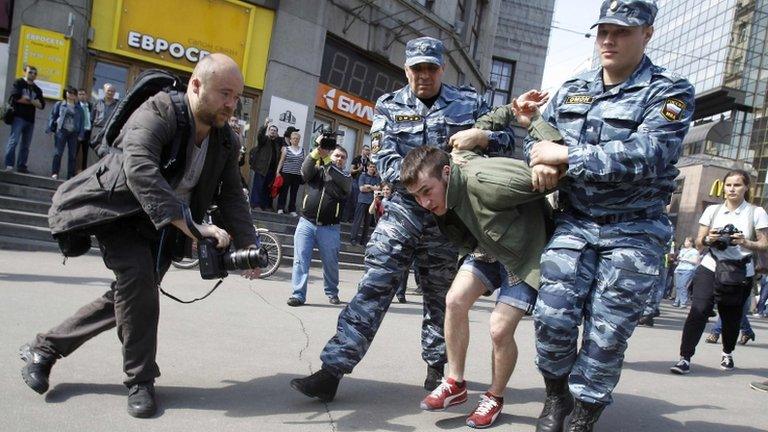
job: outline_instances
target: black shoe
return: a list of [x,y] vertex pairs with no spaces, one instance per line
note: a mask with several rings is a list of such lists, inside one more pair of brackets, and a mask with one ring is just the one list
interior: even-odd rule
[[304,304],[304,302],[299,299],[295,297],[290,297],[287,302],[287,305],[294,307],[300,306]]
[[407,300],[405,296],[403,295],[399,296],[397,296],[397,299],[399,303],[407,303]]
[[638,322],[638,325],[650,327],[654,327],[654,318],[653,314],[649,315],[646,315],[642,316]]
[[592,432],[594,425],[597,421],[605,406],[604,404],[594,404],[588,403],[578,400],[576,400],[575,408],[568,427],[567,432]]
[[45,354],[39,351],[32,349],[28,343],[19,348],[19,354],[21,358],[26,364],[21,371],[22,377],[25,383],[32,389],[41,395],[49,389],[49,375],[52,367],[56,361],[56,357],[51,355]]
[[424,383],[424,389],[430,392],[437,388],[440,385],[444,375],[444,365],[437,366],[433,366],[427,365],[427,374]]
[[754,333],[748,334],[742,332],[741,336],[738,341],[738,343],[742,345],[746,345],[750,340],[755,341],[755,335]]
[[329,402],[333,400],[335,396],[340,380],[329,372],[321,368],[319,371],[307,377],[294,379],[290,383],[291,387],[307,396],[317,398],[324,402]]
[[20,173],[25,174],[29,174],[30,172],[27,167],[19,167],[18,169],[17,167],[17,172]]
[[335,305],[337,305],[341,303],[339,297],[337,296],[333,296],[329,297],[329,303]]
[[721,362],[720,364],[722,369],[726,371],[730,371],[734,369],[734,363],[732,354],[727,354],[723,353],[721,357]]
[[659,317],[661,313],[658,309],[654,311],[653,316],[655,317]]
[[681,375],[690,374],[690,360],[681,357],[681,358],[675,365],[670,368],[670,371],[674,374]]
[[148,418],[152,416],[156,413],[157,408],[155,400],[155,390],[152,382],[143,382],[131,386],[128,392],[127,411],[129,415],[138,418]]
[[564,429],[564,424],[566,417],[570,414],[574,407],[574,401],[568,386],[568,376],[554,379],[545,379],[545,383],[547,395],[545,401],[543,409],[538,419],[536,426],[536,432],[562,432]]

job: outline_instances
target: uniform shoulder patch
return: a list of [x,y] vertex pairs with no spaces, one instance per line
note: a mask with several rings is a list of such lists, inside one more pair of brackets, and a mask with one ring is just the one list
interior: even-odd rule
[[418,115],[395,115],[395,121],[398,122],[415,122],[422,121],[423,117],[424,116]]
[[575,94],[573,95],[569,95],[564,98],[563,104],[593,104],[594,98],[587,94]]
[[680,119],[684,110],[685,110],[687,106],[685,102],[679,99],[675,98],[667,98],[664,103],[662,107],[662,114],[667,120],[672,121],[676,121]]

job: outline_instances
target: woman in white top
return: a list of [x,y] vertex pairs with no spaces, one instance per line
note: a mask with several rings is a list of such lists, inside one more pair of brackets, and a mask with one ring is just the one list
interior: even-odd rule
[[[306,155],[304,149],[301,145],[301,135],[297,132],[293,132],[290,137],[290,145],[283,147],[277,170],[283,178],[284,182],[279,192],[277,208],[280,215],[285,211],[289,212],[292,216],[297,217],[296,206],[297,194],[299,187],[303,182],[301,171],[301,167]],[[288,196],[290,192],[290,199]]]
[[[686,374],[690,372],[690,360],[701,337],[709,317],[714,316],[713,307],[716,301],[723,326],[721,369],[730,370],[734,367],[732,354],[737,340],[743,305],[750,294],[754,270],[751,256],[753,251],[768,250],[768,215],[763,208],[754,206],[748,202],[750,179],[749,174],[741,170],[733,170],[726,174],[724,180],[725,203],[707,207],[699,221],[700,225],[696,241],[699,247],[711,246],[695,272],[692,283],[692,304],[683,329],[680,351],[681,358],[670,370],[677,374]],[[717,261],[724,260],[741,260],[746,263],[746,276],[740,285],[730,286],[716,283],[714,273]],[[740,231],[725,238],[729,241],[722,250],[718,249],[716,240],[720,237],[719,231],[730,224]]]

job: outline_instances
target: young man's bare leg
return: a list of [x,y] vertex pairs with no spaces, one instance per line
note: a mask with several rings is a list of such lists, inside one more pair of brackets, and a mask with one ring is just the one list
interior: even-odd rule
[[492,313],[490,319],[490,331],[493,344],[492,363],[492,380],[491,385],[488,391],[495,396],[502,398],[508,382],[515,367],[518,355],[518,351],[514,335],[517,327],[525,312],[519,309],[506,304],[499,302]]
[[459,271],[453,282],[446,298],[446,310],[445,329],[446,347],[448,362],[448,369],[446,375],[458,382],[462,382],[464,378],[465,361],[469,342],[469,321],[468,314],[470,309],[477,300],[486,290],[485,284],[472,273],[467,271]]

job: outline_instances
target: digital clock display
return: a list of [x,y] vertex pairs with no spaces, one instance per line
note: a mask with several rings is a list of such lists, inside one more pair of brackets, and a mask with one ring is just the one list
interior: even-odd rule
[[331,37],[326,37],[326,41],[320,77],[320,81],[327,84],[370,101],[374,102],[383,94],[395,91],[405,86],[406,82],[404,71],[396,67],[378,62],[367,57],[360,52]]

